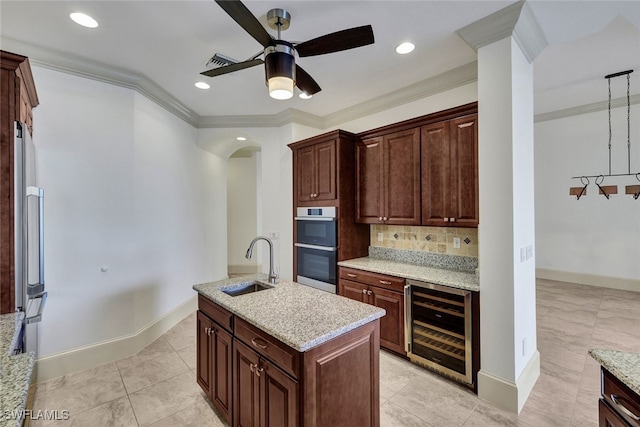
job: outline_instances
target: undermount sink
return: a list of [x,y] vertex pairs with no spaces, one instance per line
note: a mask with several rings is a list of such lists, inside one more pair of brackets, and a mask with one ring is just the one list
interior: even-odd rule
[[221,291],[233,297],[237,296],[256,292],[273,288],[274,287],[257,281],[251,281],[235,285],[220,288]]

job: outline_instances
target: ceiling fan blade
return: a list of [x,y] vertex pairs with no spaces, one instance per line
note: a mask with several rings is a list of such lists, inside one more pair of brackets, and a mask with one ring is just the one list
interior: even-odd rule
[[199,74],[212,77],[237,71],[258,65],[264,62],[262,59],[254,59],[220,67],[205,71]]
[[218,5],[248,33],[265,48],[270,45],[274,45],[273,39],[257,19],[241,1],[235,0],[231,1],[215,0]]
[[296,85],[300,90],[308,95],[312,95],[322,90],[314,79],[304,70],[298,65],[296,65]]
[[300,57],[312,56],[319,55],[341,51],[368,45],[374,43],[374,36],[371,24],[366,26],[356,27],[336,32],[322,36],[316,38],[299,44],[294,47]]

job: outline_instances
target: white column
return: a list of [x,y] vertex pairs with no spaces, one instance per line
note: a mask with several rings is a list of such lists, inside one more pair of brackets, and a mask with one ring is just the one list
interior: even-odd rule
[[535,264],[533,134],[533,60],[548,44],[527,3],[521,1],[458,30],[458,34],[478,52],[479,158],[479,188],[480,210],[479,241],[480,295],[480,329],[481,367],[478,376],[478,394],[481,399],[513,412],[520,412],[539,376],[540,362],[536,339]]
[[514,412],[521,410],[539,374],[539,355],[536,349],[534,226],[533,151],[533,68],[511,36],[478,49],[479,149],[480,227],[479,231],[481,344],[481,370],[478,376],[478,397]]

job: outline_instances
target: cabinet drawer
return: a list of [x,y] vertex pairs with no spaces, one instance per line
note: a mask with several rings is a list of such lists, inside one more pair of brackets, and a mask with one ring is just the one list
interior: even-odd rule
[[608,371],[601,367],[603,388],[603,397],[610,406],[620,416],[630,425],[636,427],[640,427],[640,397]]
[[261,355],[269,359],[286,372],[296,378],[299,376],[299,367],[300,357],[298,352],[269,335],[243,320],[237,317],[235,324],[235,336]]
[[233,332],[233,314],[227,310],[223,308],[201,295],[198,295],[198,305],[199,309],[229,332]]
[[343,279],[390,289],[403,292],[405,283],[405,279],[362,270],[355,269],[344,267],[340,267],[339,277]]

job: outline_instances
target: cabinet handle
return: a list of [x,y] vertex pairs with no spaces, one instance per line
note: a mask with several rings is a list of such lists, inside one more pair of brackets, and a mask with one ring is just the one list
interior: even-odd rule
[[450,218],[450,222],[454,222],[457,220],[454,218]]
[[392,283],[388,281],[380,280],[379,279],[379,283],[383,284],[384,285],[391,285]]
[[257,347],[263,349],[265,349],[269,346],[260,338],[253,338],[251,341],[253,345]]
[[204,331],[206,335],[210,335],[210,329],[212,328],[206,327],[205,326]]
[[386,221],[388,220],[388,217],[384,216],[386,217],[383,217],[383,220]]
[[379,220],[382,221],[383,221],[383,217],[379,217]]
[[347,276],[353,278],[357,278],[358,276],[357,274],[347,273]]
[[252,373],[255,373],[255,371],[257,367],[258,366],[252,363],[250,363],[250,369]]
[[364,295],[365,294],[367,293],[367,289],[363,289],[362,291]]
[[449,218],[445,217],[444,220],[444,222],[449,222]]
[[255,371],[257,376],[260,377],[262,372],[264,371],[264,368],[260,367],[256,365],[256,371]]
[[372,295],[374,293],[370,290],[368,290],[367,293],[368,295]]
[[610,396],[615,405],[624,413],[629,417],[636,421],[640,421],[640,417],[636,415],[619,401],[620,397],[614,394],[610,394]]

